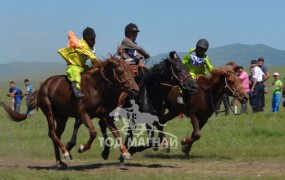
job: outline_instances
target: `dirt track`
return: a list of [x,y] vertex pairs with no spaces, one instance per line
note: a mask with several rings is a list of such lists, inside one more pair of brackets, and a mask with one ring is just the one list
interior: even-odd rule
[[[272,176],[276,177],[281,176],[285,177],[285,164],[279,163],[270,163],[248,162],[217,161],[205,162],[179,162],[179,160],[175,161],[171,160],[170,162],[164,161],[160,163],[145,164],[134,161],[130,161],[126,163],[126,169],[120,169],[118,162],[114,161],[102,161],[102,163],[86,163],[86,161],[78,161],[74,160],[66,163],[69,165],[69,169],[77,171],[83,170],[89,173],[102,173],[115,172],[126,171],[129,173],[134,173],[134,175],[139,172],[150,173],[159,172],[164,174],[173,173],[193,174],[197,174],[207,176],[243,177],[259,177],[259,176],[263,177]],[[25,169],[30,170],[48,170],[57,169],[52,163],[52,161],[43,161],[21,160],[12,160],[8,161],[0,160],[0,168]]]

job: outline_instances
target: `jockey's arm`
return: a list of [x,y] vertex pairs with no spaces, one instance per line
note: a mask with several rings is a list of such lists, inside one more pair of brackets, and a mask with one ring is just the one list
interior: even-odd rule
[[137,45],[129,39],[127,38],[125,38],[122,43],[121,47],[124,49],[131,49],[136,50],[146,59],[150,57],[150,54],[146,51],[140,46]]
[[205,64],[207,69],[210,73],[214,70],[214,66],[212,66],[211,62],[208,56],[206,56],[205,61],[206,59]]

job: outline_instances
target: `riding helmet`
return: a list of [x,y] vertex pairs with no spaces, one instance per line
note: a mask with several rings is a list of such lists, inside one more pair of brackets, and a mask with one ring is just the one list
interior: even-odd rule
[[125,28],[125,36],[127,36],[128,32],[140,32],[137,26],[138,25],[132,24],[134,23],[129,23]]
[[203,49],[208,49],[209,47],[209,42],[205,39],[201,39],[197,41],[196,47],[205,48]]
[[83,32],[83,38],[95,38],[96,36],[96,35],[95,31],[91,28],[90,27],[86,27]]

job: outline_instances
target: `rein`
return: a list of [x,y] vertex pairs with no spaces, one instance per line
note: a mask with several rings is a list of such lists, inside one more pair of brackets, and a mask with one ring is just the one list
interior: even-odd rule
[[[230,86],[228,84],[226,77],[225,78],[225,88],[227,88],[233,93],[234,99],[235,100],[237,96],[235,92],[240,88],[243,86],[239,85],[236,89],[232,90],[234,89],[230,88]],[[218,108],[214,106],[213,101],[213,94],[211,89],[211,96],[210,94],[211,100],[211,104],[214,111],[215,112]],[[242,113],[236,114],[235,114],[234,109],[233,111],[232,106],[230,102],[229,101],[229,99],[227,99],[228,104],[229,104],[229,108],[230,108],[234,115],[240,115]]]
[[[121,85],[127,81],[128,81],[132,78],[123,79],[120,79],[116,72],[115,71],[114,67],[113,70],[113,78],[117,80],[119,83]],[[110,80],[109,80],[108,76],[107,78],[102,68],[100,71],[100,73],[103,79],[107,81],[109,86],[114,85],[114,83]]]
[[[171,65],[172,75],[172,76],[176,78],[182,85],[186,79],[190,77],[192,77],[190,73],[186,75],[182,78],[182,79],[181,81],[175,73],[172,66]],[[178,86],[165,83],[161,83],[159,84],[172,87],[179,88],[180,90],[180,87]]]

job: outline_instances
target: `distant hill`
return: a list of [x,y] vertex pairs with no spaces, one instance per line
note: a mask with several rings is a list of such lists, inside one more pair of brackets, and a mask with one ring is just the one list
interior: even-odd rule
[[[260,57],[264,57],[266,66],[284,66],[285,64],[284,57],[285,59],[285,51],[272,48],[262,44],[250,45],[236,44],[232,44],[230,45],[222,46],[214,48],[210,48],[207,52],[210,58],[213,65],[216,66],[221,66],[226,64],[227,62],[232,61],[236,62],[238,65],[247,66],[249,65],[252,59],[256,59],[256,60]],[[156,56],[152,56],[148,61],[147,65],[150,66],[157,63],[168,56],[168,52],[166,53],[160,54]],[[187,52],[178,52],[178,53],[181,58],[181,59],[185,56]]]
[[[285,66],[285,61],[282,59],[285,58],[285,51],[279,50],[261,44],[253,45],[234,44],[230,45],[214,48],[210,48],[207,53],[209,55],[213,65],[216,66],[220,66],[225,65],[228,61],[233,61],[240,65],[245,66],[249,66],[251,59],[256,59],[261,56],[265,58],[266,66]],[[19,80],[21,84],[25,78],[34,79],[38,81],[42,81],[49,77],[49,76],[56,75],[66,74],[66,64],[58,62],[13,62],[6,64],[0,64],[0,82],[7,82],[13,80]],[[148,61],[147,66],[151,66],[157,63],[168,56],[168,52],[154,56],[152,56]],[[179,56],[183,58],[187,52],[178,52]]]

